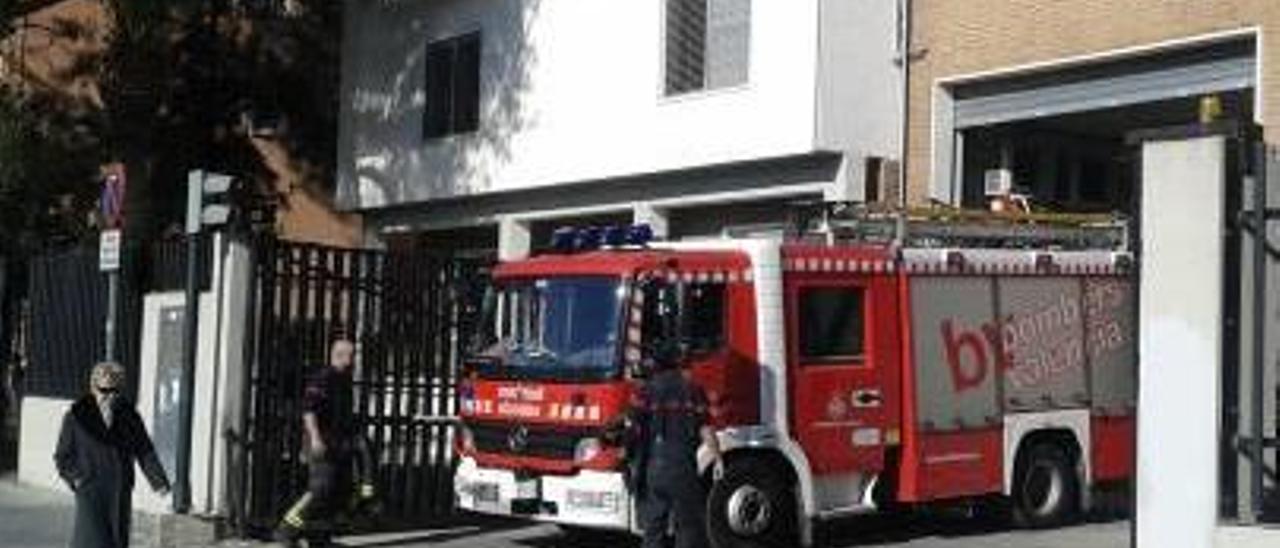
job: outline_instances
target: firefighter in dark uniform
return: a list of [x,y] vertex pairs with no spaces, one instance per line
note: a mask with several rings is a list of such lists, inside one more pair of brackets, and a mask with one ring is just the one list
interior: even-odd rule
[[701,547],[707,544],[705,509],[706,499],[697,465],[697,453],[700,443],[708,447],[714,460],[713,476],[718,480],[723,474],[723,464],[714,430],[707,422],[708,408],[707,398],[701,388],[692,382],[688,370],[680,367],[679,352],[669,347],[658,351],[654,357],[653,373],[633,397],[629,455],[633,457],[629,463],[633,486],[639,498],[639,515],[644,537],[643,548],[658,548],[666,545],[668,532],[673,524],[677,548]]
[[[350,340],[337,339],[331,347],[329,365],[321,368],[307,379],[303,396],[303,422],[308,458],[308,491],[286,512],[275,536],[287,546],[296,546],[297,540],[306,532],[312,546],[329,544],[335,519],[351,498],[371,498],[373,494],[366,448],[356,428],[352,389],[352,367],[354,347]],[[362,462],[362,476],[358,492],[353,493],[353,462],[356,458]]]

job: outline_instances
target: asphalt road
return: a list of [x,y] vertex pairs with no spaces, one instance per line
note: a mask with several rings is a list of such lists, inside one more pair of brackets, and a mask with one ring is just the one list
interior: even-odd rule
[[[1084,524],[1055,530],[1037,531],[1013,530],[997,521],[984,521],[965,517],[957,513],[918,513],[907,515],[861,517],[842,521],[820,532],[821,546],[829,548],[862,547],[931,548],[1125,548],[1129,546],[1129,522],[1119,517],[1096,517]],[[463,520],[437,529],[339,539],[344,546],[370,548],[597,548],[636,548],[639,544],[634,538],[619,536],[602,539],[577,539],[564,534],[556,527],[509,520]],[[71,517],[70,499],[64,494],[14,485],[6,478],[0,478],[0,546],[7,548],[54,548],[66,545],[70,533]],[[222,544],[220,548],[258,548],[265,544],[231,541]]]
[[[1121,519],[1098,519],[1079,525],[1054,530],[1034,531],[1014,530],[996,523],[978,521],[958,516],[919,515],[911,516],[856,518],[842,521],[825,532],[821,546],[830,548],[859,547],[934,548],[1125,548],[1129,546],[1129,522]],[[602,546],[613,548],[633,548],[639,545],[634,539],[623,537],[588,540],[580,540],[563,534],[554,526],[523,526],[505,523],[500,530],[483,530],[477,526],[465,526],[417,537],[388,538],[376,543],[348,542],[348,546],[431,546],[445,548],[591,548]]]

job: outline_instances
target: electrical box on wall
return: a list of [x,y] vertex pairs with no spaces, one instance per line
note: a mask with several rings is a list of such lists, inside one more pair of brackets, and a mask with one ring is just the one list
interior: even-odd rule
[[1013,189],[1013,174],[1011,170],[1007,169],[990,169],[985,171],[984,176],[984,192],[986,196],[1000,196],[1010,194]]

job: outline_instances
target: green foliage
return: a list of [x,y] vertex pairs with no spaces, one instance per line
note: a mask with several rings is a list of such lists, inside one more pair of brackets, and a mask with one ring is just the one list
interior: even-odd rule
[[[199,168],[231,173],[254,182],[263,203],[277,200],[272,191],[274,177],[253,144],[244,124],[245,114],[266,112],[281,117],[289,130],[277,136],[297,168],[315,180],[331,180],[336,133],[341,2],[314,1],[302,17],[263,17],[233,9],[226,0],[104,0],[110,23],[99,29],[61,29],[64,37],[95,34],[106,38],[106,50],[86,53],[61,77],[68,81],[81,77],[96,81],[101,104],[69,106],[54,96],[48,101],[59,108],[28,108],[23,123],[41,129],[37,137],[30,129],[15,138],[41,151],[25,150],[28,158],[57,156],[71,150],[92,161],[123,161],[128,169],[127,231],[135,238],[150,238],[181,220],[187,170]],[[70,177],[69,186],[97,191],[96,170],[87,173],[78,166],[48,177]],[[35,177],[27,166],[11,177],[29,182]],[[0,187],[0,216],[9,197]],[[77,198],[73,202],[91,208],[94,201]],[[0,0],[0,11],[5,6],[22,0]]]
[[6,87],[0,86],[0,253],[8,256],[28,254],[49,246],[70,243],[89,237],[91,228],[84,215],[93,208],[96,189],[92,182],[97,169],[96,142],[75,117],[51,104],[23,98]]
[[4,40],[16,31],[21,15],[19,11],[19,4],[22,0],[0,0],[0,40]]

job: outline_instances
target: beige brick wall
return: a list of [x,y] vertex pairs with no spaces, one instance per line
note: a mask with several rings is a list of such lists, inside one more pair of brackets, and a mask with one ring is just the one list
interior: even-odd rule
[[[1263,123],[1280,119],[1280,88],[1266,84],[1280,81],[1280,62],[1270,62],[1280,54],[1280,40],[1274,39],[1273,31],[1280,29],[1280,0],[915,0],[913,38],[915,51],[928,50],[913,64],[910,91],[908,170],[910,201],[920,203],[926,199],[930,181],[933,93],[937,81],[951,77],[1140,46],[1251,27],[1262,28],[1262,77],[1261,88]],[[1268,130],[1274,140],[1278,130]]]

